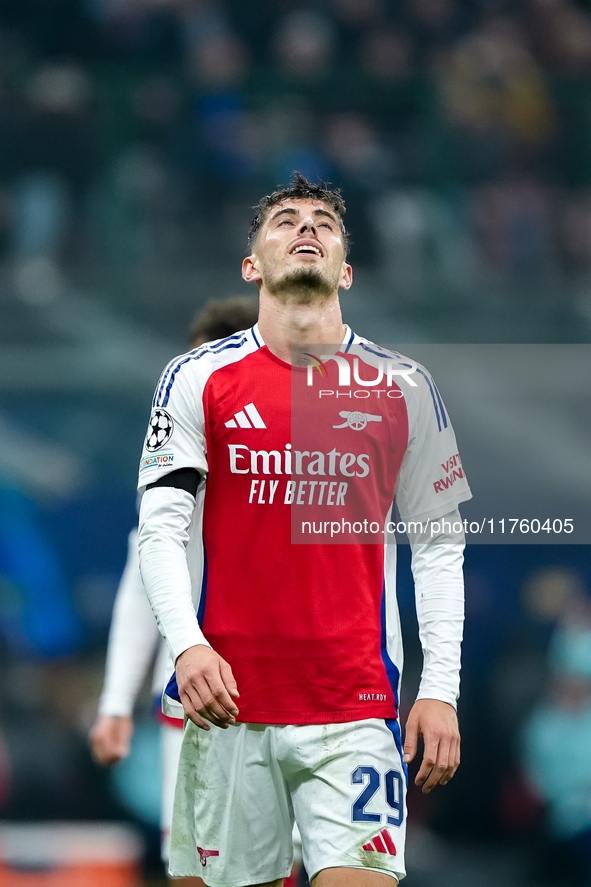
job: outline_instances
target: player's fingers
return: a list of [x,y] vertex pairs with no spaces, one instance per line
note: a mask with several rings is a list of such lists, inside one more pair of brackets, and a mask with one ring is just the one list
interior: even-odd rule
[[440,739],[438,743],[436,759],[423,785],[423,792],[428,793],[436,786],[449,778],[450,766],[450,741],[445,739]]
[[214,723],[219,726],[218,719],[213,715],[207,712],[200,695],[194,686],[188,690],[180,691],[179,695],[186,715],[195,725],[203,730],[210,730],[209,722]]
[[[183,686],[179,686],[179,696],[183,706],[186,716],[196,723],[198,719],[202,721],[201,713],[203,709],[203,703],[199,692],[197,688],[192,682]],[[201,727],[203,724],[196,724]],[[208,725],[205,729],[209,729]]]
[[[187,715],[192,719],[195,714],[217,726],[226,726],[234,719],[216,699],[211,689],[207,674],[194,673],[179,682],[179,694]],[[221,680],[218,675],[217,682],[221,686]],[[215,685],[215,678],[210,679]]]
[[204,720],[200,716],[194,712],[188,713],[190,712],[185,711],[187,716],[196,726],[205,731],[209,731],[211,729],[209,724]]
[[453,777],[459,766],[460,762],[460,738],[458,734],[451,743],[450,750],[448,771],[441,780],[441,784],[444,785],[448,783]]
[[[229,695],[234,698],[238,698],[240,696],[232,670],[229,664],[224,660],[220,658],[220,672],[223,683]],[[238,714],[238,709],[233,699],[231,702],[231,707],[227,710],[236,715]]]
[[225,727],[234,722],[236,718],[227,708],[235,709],[235,705],[222,683],[219,676],[204,676],[196,681],[194,685],[200,697],[201,705],[196,707],[199,714],[217,726]]
[[435,737],[424,736],[424,746],[423,755],[420,768],[415,778],[415,784],[418,786],[423,786],[437,762],[439,741]]
[[[215,668],[210,669],[204,673],[210,694],[206,700],[202,693],[202,697],[207,703],[207,707],[217,716],[224,720],[233,719],[239,712],[235,701],[230,694],[230,689],[236,687],[236,683],[229,665],[221,657],[220,656]],[[226,686],[226,677],[230,682],[230,688]]]
[[418,730],[417,726],[414,722],[408,721],[405,730],[405,740],[403,750],[403,762],[408,763],[412,761],[416,755],[418,740]]
[[415,784],[419,787],[423,786],[427,779],[435,763],[435,762],[432,758],[424,756],[419,770],[415,778]]
[[460,750],[461,740],[459,730],[456,729],[452,731],[449,741],[448,766],[446,771],[442,776],[440,782],[443,785],[447,784],[453,777],[460,763]]
[[[229,665],[211,649],[197,646],[196,651],[190,648],[184,658],[177,661],[177,679],[180,697],[183,702],[187,716],[194,720],[194,715],[198,715],[202,721],[207,721],[217,726],[224,728],[235,722],[235,716],[238,712],[236,704],[224,682],[223,675],[226,675],[231,684],[230,689],[235,690],[236,684]],[[182,694],[186,694],[186,700]]]

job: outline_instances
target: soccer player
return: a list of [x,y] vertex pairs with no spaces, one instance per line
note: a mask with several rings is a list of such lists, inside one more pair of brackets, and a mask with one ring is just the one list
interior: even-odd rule
[[[152,683],[152,690],[162,726],[162,805],[161,820],[163,861],[168,862],[173,799],[182,735],[182,719],[167,717],[161,713],[161,695],[174,667],[153,615],[141,580],[137,547],[137,528],[129,535],[127,560],[116,595],[107,649],[105,677],[98,708],[98,716],[90,732],[90,745],[96,762],[105,766],[114,764],[129,754],[133,723],[132,713],[137,696],[151,664],[155,660]],[[210,300],[195,317],[190,328],[190,347],[196,348],[209,341],[223,338],[255,322],[257,317],[257,299],[236,295],[225,299]]]
[[[458,504],[471,497],[445,406],[429,373],[413,361],[373,345],[343,325],[338,294],[352,284],[341,194],[296,175],[290,185],[260,200],[242,270],[243,278],[257,286],[260,299],[259,322],[252,328],[171,360],[157,385],[139,474],[142,496],[139,536],[141,572],[151,603],[177,669],[166,693],[181,702],[187,719],[175,795],[170,868],[173,878],[200,875],[210,887],[280,884],[291,869],[291,828],[294,817],[301,831],[304,867],[316,887],[388,887],[405,876],[406,764],[414,759],[421,735],[424,749],[415,782],[426,792],[451,780],[459,763],[460,739],[456,711],[463,616],[463,541]],[[402,649],[395,591],[396,546],[390,543],[394,495],[402,520],[412,525],[413,570],[424,665],[418,696],[406,720],[404,749],[397,715]]]

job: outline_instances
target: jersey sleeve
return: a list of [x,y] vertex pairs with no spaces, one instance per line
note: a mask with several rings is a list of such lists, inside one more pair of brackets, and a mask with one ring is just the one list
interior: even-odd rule
[[[192,577],[187,558],[187,548],[189,544],[196,511],[202,508],[203,496],[195,498],[185,490],[166,486],[149,489],[142,497],[139,526],[139,554],[141,574],[151,607],[161,632],[167,642],[173,662],[189,647],[200,644],[209,645],[202,633],[197,619],[192,592]],[[203,562],[198,569],[203,577]]]
[[434,519],[453,511],[461,502],[469,500],[472,496],[462,465],[454,432],[447,411],[434,381],[425,369],[419,365],[414,375],[417,385],[408,401],[409,423],[409,439],[396,484],[396,501],[403,521]]
[[[411,543],[412,557],[412,570],[414,579],[417,617],[423,656],[423,668],[417,699],[429,698],[444,701],[455,707],[459,696],[461,651],[464,618],[463,541],[458,542],[456,535],[443,530],[427,543]],[[461,519],[457,509],[444,517],[447,525],[452,526]]]
[[174,359],[165,369],[157,385],[140,462],[138,489],[143,492],[147,486],[172,471],[185,468],[194,468],[204,476],[207,472],[207,463],[202,396],[202,387],[197,367],[196,351]]

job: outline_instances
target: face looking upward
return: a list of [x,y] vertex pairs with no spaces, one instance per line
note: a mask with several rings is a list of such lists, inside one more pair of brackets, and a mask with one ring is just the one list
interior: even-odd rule
[[323,301],[337,294],[339,288],[349,289],[352,281],[351,267],[345,262],[343,237],[339,219],[332,209],[319,201],[308,199],[289,199],[279,203],[270,209],[257,235],[252,255],[243,261],[243,276],[246,281],[255,283],[283,301],[294,299],[301,304]]

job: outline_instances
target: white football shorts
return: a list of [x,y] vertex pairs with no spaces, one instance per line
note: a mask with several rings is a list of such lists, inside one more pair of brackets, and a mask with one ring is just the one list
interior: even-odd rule
[[161,809],[161,855],[163,862],[167,863],[170,855],[170,839],[174,794],[183,735],[182,721],[179,721],[179,726],[166,722],[161,725],[161,768],[162,786]]
[[406,769],[402,762],[402,749],[398,721],[371,719],[346,723],[318,725],[265,725],[240,723],[223,730],[213,727],[206,733],[187,721],[181,754],[174,807],[169,871],[172,877],[200,876],[211,887],[246,887],[289,876],[292,865],[292,826],[295,819],[301,833],[303,862],[310,880],[324,868],[343,867],[370,869],[401,879],[405,876],[404,854],[406,827]]

